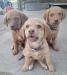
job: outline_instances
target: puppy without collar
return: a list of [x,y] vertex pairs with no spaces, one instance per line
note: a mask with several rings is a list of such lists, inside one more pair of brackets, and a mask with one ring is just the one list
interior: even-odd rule
[[18,10],[13,9],[9,11],[5,14],[4,21],[4,22],[12,31],[12,41],[13,39],[12,46],[12,51],[13,55],[14,55],[18,54],[19,50],[19,49],[20,44],[23,48],[24,45],[24,42],[21,42],[21,40],[19,40],[20,35],[19,37],[18,33],[20,29],[23,25],[24,23],[28,18],[25,14]]
[[57,47],[57,37],[59,29],[59,25],[62,20],[63,20],[65,16],[64,11],[61,7],[55,6],[52,7],[48,9],[44,12],[43,17],[50,29],[51,30],[49,35],[47,35],[47,40],[48,42],[52,47],[53,48],[57,51],[59,51],[59,47]]

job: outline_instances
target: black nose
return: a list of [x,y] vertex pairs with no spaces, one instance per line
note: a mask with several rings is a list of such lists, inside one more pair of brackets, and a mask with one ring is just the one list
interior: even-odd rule
[[33,30],[29,30],[29,33],[32,34],[36,31]]
[[58,20],[55,20],[56,23],[58,23]]
[[16,30],[17,28],[15,26],[11,26],[11,30]]

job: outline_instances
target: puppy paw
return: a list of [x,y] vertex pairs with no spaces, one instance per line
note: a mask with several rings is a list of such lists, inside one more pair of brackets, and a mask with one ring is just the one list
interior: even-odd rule
[[39,61],[39,62],[42,67],[43,68],[47,70],[48,69],[47,65],[46,65],[41,61]]
[[23,67],[22,65],[22,71],[24,71],[24,72],[29,70],[29,67],[24,65]]
[[29,70],[32,70],[33,66],[33,65],[32,63],[29,67]]
[[56,46],[53,46],[53,49],[56,51],[60,51],[60,48]]
[[20,52],[18,50],[12,50],[13,55],[16,55]]
[[48,70],[48,67],[45,65],[42,67],[46,70]]
[[12,45],[11,50],[14,50],[14,46],[13,47]]
[[56,48],[55,51],[60,51],[60,48]]
[[53,66],[49,68],[50,73],[51,72],[54,72],[54,70]]

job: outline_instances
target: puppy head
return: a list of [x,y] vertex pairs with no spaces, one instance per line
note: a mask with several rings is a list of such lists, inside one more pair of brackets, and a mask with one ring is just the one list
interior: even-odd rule
[[64,11],[61,7],[55,6],[53,7],[52,7],[46,10],[43,17],[44,17],[44,18],[48,24],[55,27],[56,26],[57,28],[57,25],[62,21],[60,20],[64,19],[64,14],[65,16]]
[[28,18],[27,16],[19,11],[15,10],[9,10],[11,11],[7,12],[4,18],[4,23],[12,29],[10,30],[19,30],[24,23]]
[[32,19],[28,19],[20,30],[21,31],[21,35],[24,36],[22,37],[28,39],[30,41],[37,41],[42,39],[46,37],[44,37],[46,33],[45,31],[45,27],[44,23],[40,21],[41,20],[34,18],[30,18]]

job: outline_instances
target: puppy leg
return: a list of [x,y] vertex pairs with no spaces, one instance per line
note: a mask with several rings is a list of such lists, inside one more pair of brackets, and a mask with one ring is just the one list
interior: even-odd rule
[[22,67],[23,72],[24,71],[31,70],[33,67],[33,59],[30,57],[25,57],[25,62],[23,66]]
[[12,51],[13,55],[17,55],[19,51],[18,50],[18,46],[17,42],[13,42],[13,46]]
[[19,50],[18,52],[18,46],[16,33],[14,32],[12,33],[13,37],[13,43],[12,47],[13,45],[12,51],[13,55],[14,55],[18,54]]
[[34,64],[33,62],[32,62],[29,67],[29,71],[30,70],[33,68]]
[[47,65],[45,65],[43,61],[39,60],[38,62],[39,62],[41,66],[47,70]]
[[57,44],[57,39],[55,39],[54,41],[53,39],[52,46],[55,51],[60,51],[60,49]]
[[50,57],[50,53],[47,53],[45,56],[47,66],[48,66],[49,71],[54,71],[54,70]]

